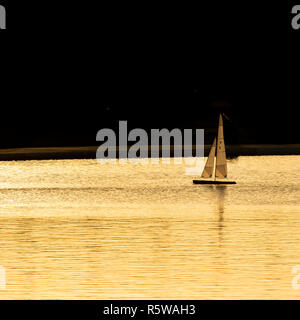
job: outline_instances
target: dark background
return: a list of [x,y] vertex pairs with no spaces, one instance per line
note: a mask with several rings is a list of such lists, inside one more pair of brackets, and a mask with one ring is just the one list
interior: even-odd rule
[[292,3],[281,5],[256,3],[200,2],[156,4],[150,2],[132,4],[116,2],[99,6],[96,1],[54,3],[24,1],[17,5],[0,0],[7,10],[7,30],[0,32],[1,48],[0,101],[1,105],[0,148],[39,146],[98,145],[95,139],[97,131],[104,127],[117,128],[119,120],[128,120],[129,128],[206,128],[206,143],[210,143],[217,124],[218,112],[224,112],[225,137],[226,143],[300,143],[297,112],[299,108],[299,54],[300,32],[291,29]]

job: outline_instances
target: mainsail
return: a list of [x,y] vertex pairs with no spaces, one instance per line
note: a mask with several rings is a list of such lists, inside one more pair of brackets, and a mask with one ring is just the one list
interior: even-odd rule
[[219,122],[218,133],[217,142],[217,146],[216,165],[215,176],[218,178],[226,178],[227,176],[227,170],[226,155],[224,139],[223,130],[223,121],[222,116],[220,113]]
[[209,153],[209,155],[205,165],[204,169],[202,173],[202,177],[204,178],[208,178],[212,177],[214,167],[214,163],[216,147],[216,138],[215,138]]

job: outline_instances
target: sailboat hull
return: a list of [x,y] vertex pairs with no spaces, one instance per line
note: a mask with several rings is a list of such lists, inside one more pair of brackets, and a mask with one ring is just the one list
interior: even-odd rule
[[215,180],[217,181],[211,180],[193,180],[193,183],[196,184],[215,184],[219,185],[228,184],[236,184],[236,182],[234,181],[223,181]]

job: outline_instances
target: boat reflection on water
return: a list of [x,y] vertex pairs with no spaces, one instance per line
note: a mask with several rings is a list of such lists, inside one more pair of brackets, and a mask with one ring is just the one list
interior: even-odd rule
[[218,210],[220,218],[220,221],[223,221],[224,207],[224,202],[227,189],[227,186],[215,186],[217,196],[217,200]]
[[224,226],[223,221],[224,223],[224,214],[225,206],[224,206],[227,190],[227,186],[225,185],[217,185],[211,186],[213,185],[209,186],[206,186],[207,188],[211,193],[214,200],[216,204],[216,212],[218,216],[218,227],[217,225],[219,236],[219,243],[221,246],[222,240],[223,234],[222,234]]
[[224,206],[225,198],[227,190],[227,186],[215,186],[217,195],[218,216],[218,230],[219,242],[219,246],[221,246],[223,242],[223,234],[224,224],[223,226],[224,218]]
[[216,186],[209,185],[211,186],[206,186],[207,190],[212,194],[212,198],[216,200],[217,207],[217,211],[219,214],[221,220],[223,221],[224,207],[225,198],[227,191],[227,186],[221,185],[214,185]]

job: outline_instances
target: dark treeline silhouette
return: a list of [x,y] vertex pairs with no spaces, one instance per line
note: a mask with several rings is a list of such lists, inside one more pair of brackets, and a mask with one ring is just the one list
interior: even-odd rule
[[0,148],[46,146],[98,145],[95,139],[97,131],[105,127],[117,129],[119,120],[128,120],[129,128],[205,128],[208,145],[216,127],[219,112],[224,112],[228,119],[224,120],[226,142],[234,144],[245,143],[300,143],[296,113],[300,103],[297,94],[299,81],[292,76],[297,70],[299,44],[297,32],[291,31],[289,9],[250,4],[238,7],[213,2],[209,5],[193,6],[140,8],[140,15],[135,15],[129,9],[118,6],[101,8],[101,11],[90,8],[81,19],[81,28],[73,30],[70,26],[79,13],[74,5],[66,17],[63,6],[56,14],[55,24],[48,25],[53,16],[49,11],[49,16],[34,15],[34,6],[29,10],[33,15],[26,20],[27,29],[31,26],[30,32],[20,27],[23,21],[20,9],[12,14],[14,8],[9,5],[8,29],[1,42],[1,109]]

